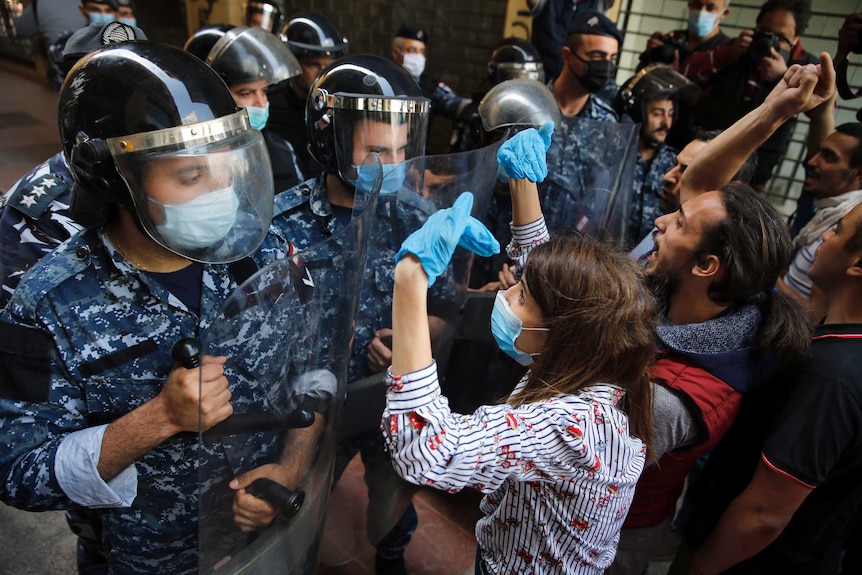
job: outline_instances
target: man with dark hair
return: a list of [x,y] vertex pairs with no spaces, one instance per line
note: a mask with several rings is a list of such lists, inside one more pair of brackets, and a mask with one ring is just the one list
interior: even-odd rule
[[294,15],[285,26],[281,37],[298,61],[301,69],[301,74],[292,78],[287,82],[272,86],[267,92],[271,107],[269,129],[290,141],[304,176],[309,178],[319,175],[323,169],[311,156],[308,149],[308,133],[305,121],[305,110],[310,87],[321,71],[338,58],[347,54],[349,46],[348,40],[328,17],[322,14],[310,12]]
[[858,362],[862,345],[862,206],[856,206],[822,234],[822,240],[809,273],[815,285],[827,295],[828,304],[825,322],[815,328],[810,357],[803,365],[778,373],[768,386],[747,400],[739,419],[739,424],[714,453],[697,488],[703,506],[690,522],[690,543],[695,546],[688,573],[707,575],[716,573],[783,574],[838,573],[843,545],[859,544],[845,539],[855,511],[862,502],[862,373]]
[[597,94],[615,75],[615,62],[623,37],[614,22],[599,12],[579,8],[569,27],[566,43],[561,49],[563,64],[560,74],[547,82],[560,109],[562,119],[555,128],[547,154],[548,177],[538,185],[547,225],[552,233],[564,230],[595,233],[602,218],[596,188],[609,188],[606,168],[612,160],[604,156],[604,146],[591,138],[604,138],[603,134],[613,132],[605,123],[618,122],[617,111]]
[[[691,125],[706,129],[724,129],[762,102],[792,64],[816,63],[817,57],[804,50],[801,40],[810,19],[810,6],[808,0],[768,0],[761,8],[756,19],[755,29],[742,30],[738,38],[689,59],[681,70],[688,77],[704,86],[704,93],[692,112]],[[770,178],[779,158],[786,150],[796,122],[795,117],[780,127],[757,151],[757,168],[751,182],[754,187],[762,188]],[[712,63],[709,77],[695,74],[693,70],[699,60],[708,60]]]
[[[668,34],[656,31],[648,38],[646,50],[639,55],[639,68],[655,63],[675,64],[677,67],[686,65],[689,57],[695,53],[713,49],[730,39],[720,29],[720,24],[730,12],[730,0],[688,0],[689,15],[687,29],[673,31]],[[698,63],[698,68],[691,66],[687,70],[694,75],[699,74],[702,64]]]
[[618,111],[626,118],[642,125],[638,136],[638,155],[633,184],[626,239],[637,242],[652,230],[655,219],[662,214],[661,205],[663,178],[673,168],[676,161],[677,151],[665,143],[675,121],[679,99],[692,103],[697,95],[697,87],[669,66],[661,64],[655,64],[641,70],[621,87],[615,103]]
[[435,116],[441,116],[454,122],[464,113],[469,111],[470,99],[459,96],[450,86],[427,73],[426,68],[426,52],[429,40],[429,34],[426,30],[403,22],[393,37],[391,47],[391,58],[406,69],[419,85],[422,91],[422,95],[431,101],[431,116],[429,122],[433,122]]
[[825,306],[824,296],[813,284],[807,273],[813,263],[815,254],[822,240],[822,234],[832,226],[862,200],[862,128],[862,124],[855,122],[839,125],[834,132],[822,141],[817,152],[807,163],[803,191],[814,197],[814,207],[818,210],[812,219],[799,231],[794,240],[796,252],[786,273],[779,282],[778,287],[807,306],[815,320],[821,319]]
[[622,531],[617,559],[607,574],[640,574],[648,558],[666,535],[686,476],[694,463],[717,444],[733,423],[744,395],[759,387],[777,363],[789,363],[802,357],[808,346],[808,324],[803,310],[791,298],[772,289],[790,257],[791,242],[781,214],[748,186],[736,183],[726,184],[750,153],[789,117],[824,102],[834,93],[834,71],[826,54],[821,56],[821,71],[814,66],[792,67],[772,92],[770,101],[751,112],[705,146],[682,175],[680,209],[656,219],[655,248],[647,259],[646,271],[660,298],[666,302],[665,324],[657,328],[660,350],[652,374],[654,383],[654,464],[647,467],[639,480],[636,494]]

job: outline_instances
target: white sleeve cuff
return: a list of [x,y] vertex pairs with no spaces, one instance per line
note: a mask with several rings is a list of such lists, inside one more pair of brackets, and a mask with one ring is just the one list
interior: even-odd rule
[[74,432],[66,436],[59,445],[55,458],[55,471],[58,483],[68,497],[75,503],[85,507],[103,508],[114,507],[130,507],[136,495],[137,489],[137,473],[134,465],[130,465],[107,483],[100,477],[97,467],[100,456],[102,441],[107,425],[102,425]]

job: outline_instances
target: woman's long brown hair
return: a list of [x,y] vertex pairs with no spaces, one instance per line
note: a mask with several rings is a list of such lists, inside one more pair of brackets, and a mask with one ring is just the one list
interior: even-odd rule
[[628,414],[631,432],[650,446],[652,438],[652,399],[648,371],[654,358],[656,308],[654,299],[645,287],[640,270],[629,256],[593,239],[577,236],[555,238],[532,251],[524,269],[523,281],[542,312],[544,325],[549,330],[546,342],[533,364],[526,387],[509,401],[514,405],[536,402],[561,394],[572,394],[587,386],[598,383],[617,384],[626,391],[626,397],[620,407]]

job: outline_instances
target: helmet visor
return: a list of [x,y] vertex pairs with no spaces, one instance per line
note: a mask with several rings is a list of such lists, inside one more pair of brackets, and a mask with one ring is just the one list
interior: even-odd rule
[[273,205],[273,180],[263,136],[249,127],[245,110],[231,115],[206,122],[107,140],[117,168],[129,187],[137,215],[146,233],[155,241],[170,251],[193,260],[206,263],[226,263],[238,260],[252,253],[261,243],[271,222]]
[[424,154],[427,132],[429,101],[423,98],[389,98],[376,96],[339,94],[329,96],[320,94],[316,97],[325,98],[330,111],[339,176],[346,182],[354,182],[357,178],[357,168],[369,153],[376,153],[383,165],[396,165]]

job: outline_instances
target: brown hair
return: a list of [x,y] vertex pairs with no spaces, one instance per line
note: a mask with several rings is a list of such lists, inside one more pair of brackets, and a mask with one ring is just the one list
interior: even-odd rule
[[724,275],[708,287],[708,294],[712,300],[722,304],[740,306],[757,296],[763,316],[758,335],[759,348],[762,353],[772,353],[779,362],[793,362],[807,356],[810,340],[810,330],[807,313],[800,304],[782,292],[773,289],[779,277],[786,269],[791,259],[792,243],[784,219],[776,209],[749,186],[740,182],[730,182],[719,191],[727,214],[705,230],[695,253],[696,260],[711,254],[718,256],[725,271]]
[[596,240],[579,236],[556,238],[532,250],[524,268],[523,281],[542,312],[544,326],[548,328],[547,340],[532,367],[526,387],[509,401],[514,405],[536,402],[561,394],[572,394],[591,384],[606,383],[618,385],[626,391],[626,397],[620,406],[628,415],[632,434],[640,438],[649,446],[652,439],[652,411],[649,372],[655,350],[656,304],[643,284],[641,271],[631,258]]

